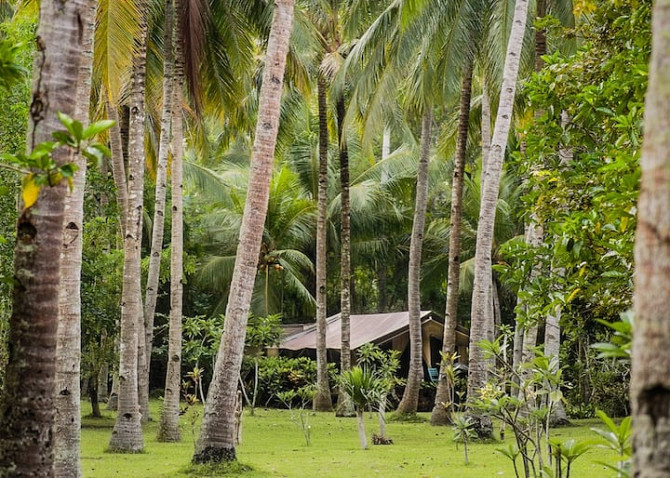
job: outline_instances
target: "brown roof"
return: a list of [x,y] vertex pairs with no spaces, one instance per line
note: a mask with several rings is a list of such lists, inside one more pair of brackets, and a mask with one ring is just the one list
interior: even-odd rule
[[[351,315],[351,349],[354,350],[367,342],[383,343],[402,333],[409,328],[409,311],[391,313],[359,315]],[[279,348],[291,350],[312,349],[316,348],[316,325],[312,324],[304,330],[288,336],[282,340]],[[327,348],[339,350],[341,345],[341,326],[340,313],[327,318],[327,329],[326,338]],[[422,324],[432,319],[430,311],[421,311]]]

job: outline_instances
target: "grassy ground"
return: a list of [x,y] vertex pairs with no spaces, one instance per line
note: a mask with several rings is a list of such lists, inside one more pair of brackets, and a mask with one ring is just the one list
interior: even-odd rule
[[[367,450],[360,450],[355,419],[338,419],[332,414],[309,414],[312,445],[307,447],[300,427],[291,422],[291,412],[287,410],[257,410],[254,418],[245,414],[243,421],[243,442],[237,450],[240,462],[252,468],[243,474],[244,478],[277,477],[371,477],[464,478],[515,477],[511,462],[496,451],[502,443],[470,444],[470,465],[464,465],[462,444],[457,449],[452,440],[452,430],[447,427],[432,428],[426,423],[388,423],[387,434],[396,444],[388,446],[372,446]],[[193,452],[194,440],[191,424],[192,408],[182,419],[182,442],[175,444],[157,443],[155,439],[158,414],[158,403],[152,403],[154,420],[145,427],[145,452],[137,455],[111,454],[105,452],[113,424],[111,411],[103,420],[83,419],[82,466],[85,477],[130,477],[134,478],[183,477],[189,476],[188,465]],[[598,462],[616,463],[614,453],[595,447],[574,463],[572,478],[603,478],[615,475]],[[588,427],[598,425],[598,421],[577,421],[576,426],[554,430],[554,436],[563,439],[591,440],[595,436]],[[368,436],[377,430],[377,421],[366,414]],[[194,433],[198,432],[199,420],[196,424]],[[195,409],[197,415],[202,409]]]

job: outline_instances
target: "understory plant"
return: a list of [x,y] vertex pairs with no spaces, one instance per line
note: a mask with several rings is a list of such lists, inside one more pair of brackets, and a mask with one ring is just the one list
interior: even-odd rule
[[358,426],[358,431],[362,449],[367,449],[367,440],[363,415],[365,410],[369,406],[373,406],[380,402],[380,397],[387,394],[384,382],[375,372],[366,367],[356,366],[340,375],[340,384],[342,388],[351,398],[355,407]]
[[[558,459],[566,460],[568,455],[572,461],[581,455],[571,454],[579,444],[555,443],[550,440],[550,430],[551,414],[557,402],[562,400],[561,383],[561,371],[556,357],[548,357],[538,350],[534,359],[516,369],[505,359],[507,355],[500,338],[493,342],[485,341],[479,343],[487,356],[496,360],[497,368],[492,371],[492,379],[481,392],[481,398],[475,403],[475,407],[488,414],[499,419],[513,432],[515,440],[514,448],[501,449],[499,452],[511,459],[514,465],[516,476],[520,476],[516,464],[516,458],[521,455],[524,478],[547,476],[563,477],[554,474],[555,470],[563,470],[559,464],[553,463],[556,456],[551,449],[563,449],[564,453]],[[569,466],[565,469],[569,474]]]
[[466,465],[469,464],[468,451],[468,443],[473,439],[477,438],[477,434],[473,428],[473,424],[470,418],[463,413],[458,413],[454,412],[451,417],[454,443],[463,443],[464,449],[464,461]]
[[[304,386],[296,390],[289,390],[278,393],[277,398],[290,410],[290,420],[299,427],[305,440],[306,446],[311,446],[311,427],[309,421],[309,417],[311,405],[316,389],[315,384]],[[297,401],[298,405],[294,405]]]

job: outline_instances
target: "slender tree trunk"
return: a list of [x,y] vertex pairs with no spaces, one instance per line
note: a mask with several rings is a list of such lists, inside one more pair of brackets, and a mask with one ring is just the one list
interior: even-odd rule
[[[547,315],[545,323],[544,350],[545,355],[550,358],[556,357],[558,360],[560,349],[560,338],[561,332],[559,323],[561,316],[561,306],[556,306],[554,310]],[[562,401],[555,402],[552,412],[551,421],[552,425],[565,425],[570,423]]]
[[143,423],[149,421],[149,382],[153,335],[154,317],[158,293],[162,250],[163,244],[167,182],[167,171],[168,155],[171,133],[171,123],[173,108],[173,78],[174,70],[173,37],[174,12],[172,0],[165,0],[165,29],[163,49],[164,50],[163,99],[159,148],[157,166],[153,224],[150,257],[145,296],[144,311],[144,337],[138,338],[145,341],[145,353],[139,366],[138,381],[140,408]]
[[[63,224],[67,185],[63,180],[58,186],[41,186],[37,201],[30,207],[21,207],[17,223],[17,240],[15,246],[13,304],[9,327],[9,355],[0,405],[0,476],[53,476],[53,437],[57,334],[59,306],[59,258],[63,244]],[[34,79],[30,110],[27,144],[29,152],[42,142],[52,140],[51,132],[63,129],[56,112],[75,115],[79,70],[84,44],[82,19],[86,19],[88,10],[84,1],[78,0],[63,3],[43,0],[40,6],[40,19],[33,72]],[[59,166],[73,161],[73,150],[59,147],[52,155]]]
[[[456,351],[456,329],[458,322],[457,312],[458,308],[460,268],[462,208],[464,171],[465,162],[472,87],[472,63],[466,66],[463,76],[460,97],[457,149],[454,158],[454,168],[452,177],[449,252],[449,265],[447,283],[447,294],[442,354],[445,358],[451,355]],[[445,362],[441,361],[434,406],[431,415],[431,425],[446,425],[450,423],[450,417],[451,405],[445,406],[451,399],[450,387],[454,386],[446,379]]]
[[333,406],[328,378],[327,347],[326,341],[327,323],[327,232],[326,223],[327,219],[328,161],[328,135],[326,91],[327,87],[325,78],[319,74],[318,83],[319,142],[319,178],[317,204],[318,209],[317,226],[317,257],[316,261],[317,315],[316,319],[317,335],[317,391],[313,400],[313,410],[318,411],[331,411]]
[[[350,225],[349,160],[345,134],[344,121],[346,111],[344,95],[337,99],[338,141],[339,147],[341,194],[341,229],[340,233],[341,253],[341,272],[340,276],[341,292],[341,342],[340,373],[351,369],[350,330],[351,298],[351,282]],[[336,408],[336,415],[341,417],[346,416],[354,416],[354,406],[348,394],[340,388]]]
[[[74,155],[74,163],[78,167],[73,179],[73,188],[65,199],[60,275],[59,310],[56,355],[56,392],[54,396],[54,403],[56,410],[54,429],[54,476],[68,478],[81,476],[80,451],[81,430],[80,379],[81,345],[81,296],[80,289],[81,275],[84,196],[87,159],[81,155]],[[88,125],[93,59],[93,45],[95,21],[96,0],[87,0],[84,4],[82,21],[83,29],[81,62],[79,66],[74,117],[86,127]]]
[[109,367],[106,361],[102,366],[98,375],[98,388],[97,386],[98,394],[98,401],[107,403],[109,391],[108,387]]
[[670,211],[668,207],[670,200],[670,135],[670,65],[667,60],[670,56],[670,0],[656,0],[652,13],[652,51],[649,72],[649,83],[645,105],[645,129],[641,160],[641,190],[638,203],[638,222],[635,246],[635,290],[634,294],[635,330],[633,345],[631,396],[633,415],[633,476],[637,478],[657,478],[669,476],[670,456],[667,445],[670,440],[670,354],[670,329],[668,325],[670,310]]
[[362,408],[358,408],[356,411],[357,424],[359,437],[362,449],[367,449],[368,447],[366,434],[365,427],[364,416],[364,412]]
[[116,189],[116,195],[120,218],[119,222],[122,236],[125,237],[125,229],[127,221],[128,207],[128,189],[123,147],[123,143],[120,125],[120,120],[118,112],[118,107],[107,99],[106,102],[108,118],[116,122],[109,130],[110,138],[110,144],[112,156],[112,174]]
[[422,119],[421,142],[416,191],[415,207],[412,232],[410,241],[408,283],[410,355],[409,372],[405,389],[401,401],[398,406],[397,413],[402,415],[415,414],[417,410],[420,386],[423,375],[420,287],[420,275],[422,248],[428,198],[430,149],[431,144],[432,110],[429,108],[424,114]]
[[[526,24],[528,4],[528,0],[516,0],[513,22],[507,49],[498,111],[489,155],[483,185],[476,244],[474,284],[471,315],[472,321],[470,339],[470,358],[468,382],[468,400],[475,400],[479,395],[479,391],[487,381],[488,373],[483,351],[477,344],[484,339],[492,340],[491,306],[487,299],[491,278],[491,252],[500,179],[506,146],[511,123],[520,56]],[[484,434],[490,434],[489,428],[480,430]]]
[[195,463],[231,461],[236,459],[235,446],[235,407],[238,376],[242,360],[247,321],[257,268],[268,204],[270,182],[280,115],[281,97],[286,60],[293,19],[294,0],[276,0],[260,93],[258,117],[253,151],[249,184],[238,244],[223,334],[217,357],[213,378],[209,390],[200,435],[193,459]]
[[146,68],[146,56],[147,8],[146,3],[142,0],[138,6],[138,10],[142,16],[140,20],[140,33],[136,39],[130,100],[130,118],[128,156],[128,208],[124,239],[124,261],[121,318],[118,410],[116,421],[109,444],[109,450],[113,452],[139,452],[144,449],[138,395],[138,344],[142,322],[141,265],[141,246],[143,210],[144,154],[144,133],[145,111],[144,103]]
[[184,73],[183,46],[183,28],[181,20],[184,8],[182,0],[175,0],[176,17],[178,22],[176,33],[174,93],[173,91],[174,107],[172,114],[172,129],[173,133],[172,144],[173,157],[172,166],[172,199],[171,256],[171,299],[168,359],[163,405],[158,433],[158,441],[180,441],[179,418],[179,409],[181,377],[182,327],[183,271],[183,130],[182,112]]

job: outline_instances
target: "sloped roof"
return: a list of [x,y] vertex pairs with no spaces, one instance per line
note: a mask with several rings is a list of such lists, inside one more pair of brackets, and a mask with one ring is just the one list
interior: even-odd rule
[[[351,349],[354,350],[366,343],[373,342],[380,344],[385,342],[408,330],[409,324],[409,311],[391,313],[358,315],[351,315],[350,327],[351,331]],[[312,349],[316,348],[316,325],[312,324],[303,330],[286,337],[282,341],[279,348],[290,350]],[[341,345],[341,326],[340,313],[327,318],[326,344],[328,349],[340,350]],[[421,317],[422,324],[433,319],[430,311],[421,311]]]

